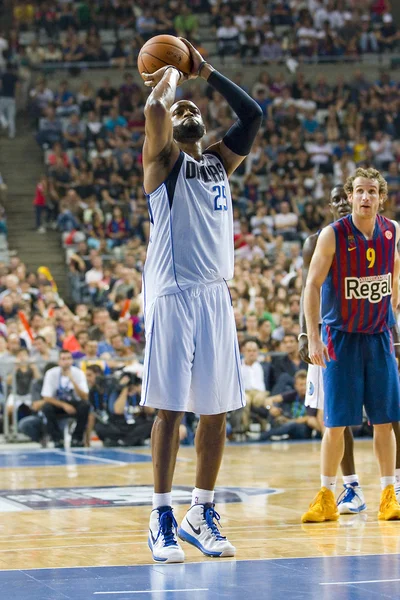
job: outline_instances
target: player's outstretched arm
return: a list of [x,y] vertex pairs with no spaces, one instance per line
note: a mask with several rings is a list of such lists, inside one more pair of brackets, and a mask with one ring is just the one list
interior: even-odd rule
[[304,292],[304,308],[308,334],[309,354],[312,363],[324,367],[325,361],[329,361],[329,357],[328,350],[320,338],[319,329],[320,307],[321,288],[327,276],[332,263],[335,251],[335,235],[331,226],[324,228],[319,236],[315,250],[310,265]]
[[299,320],[300,324],[299,347],[300,358],[306,362],[311,363],[308,351],[308,342],[307,327],[304,312],[304,292],[311,260],[315,250],[318,239],[318,234],[315,233],[309,236],[304,243],[302,251],[303,260],[302,273],[302,287],[300,301],[300,311]]
[[[147,100],[144,111],[145,115],[145,140],[143,150],[144,182],[145,190],[149,193],[161,183],[169,172],[171,167],[179,156],[179,149],[173,140],[173,130],[170,109],[175,100],[176,89],[184,75],[176,68],[167,66],[160,69],[151,75],[143,74],[145,85],[154,87]],[[152,173],[152,165],[157,169],[157,173]]]
[[207,149],[217,152],[220,156],[228,175],[232,174],[249,153],[262,122],[263,114],[261,108],[249,95],[238,86],[213,68],[187,40],[181,38],[189,47],[193,63],[193,70],[212,87],[224,97],[237,116],[237,120],[225,135],[223,139]]

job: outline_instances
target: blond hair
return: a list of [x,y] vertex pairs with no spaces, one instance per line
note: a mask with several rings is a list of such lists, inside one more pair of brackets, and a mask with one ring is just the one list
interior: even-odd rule
[[388,190],[388,186],[387,182],[384,178],[379,171],[373,168],[357,168],[353,176],[348,177],[344,185],[344,189],[347,195],[352,194],[353,192],[353,185],[356,178],[361,177],[377,181],[379,185],[379,194],[383,201],[385,202],[387,198]]

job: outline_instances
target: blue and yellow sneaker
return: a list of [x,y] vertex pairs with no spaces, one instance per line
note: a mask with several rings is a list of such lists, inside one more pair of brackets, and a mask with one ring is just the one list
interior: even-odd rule
[[169,505],[152,510],[150,517],[148,544],[151,551],[152,551],[153,559],[158,562],[171,563],[177,563],[184,562],[185,556],[183,551],[178,542],[177,535],[177,523],[174,517],[172,508]]
[[356,483],[349,484],[344,484],[344,489],[337,501],[338,510],[340,514],[350,514],[359,513],[366,510],[367,507],[365,501],[364,495],[361,487]]

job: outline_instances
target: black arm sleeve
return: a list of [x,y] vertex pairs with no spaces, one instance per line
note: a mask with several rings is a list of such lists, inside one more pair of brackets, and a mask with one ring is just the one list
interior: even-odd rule
[[217,71],[213,71],[209,77],[207,82],[226,99],[229,105],[236,114],[238,118],[223,138],[224,143],[231,151],[240,156],[245,156],[249,153],[258,131],[261,125],[263,114],[261,109],[257,103],[245,92],[238,86]]

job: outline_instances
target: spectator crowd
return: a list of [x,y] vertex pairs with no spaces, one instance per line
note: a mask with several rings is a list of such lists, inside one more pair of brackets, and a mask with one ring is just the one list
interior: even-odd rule
[[54,63],[100,63],[121,68],[134,65],[141,46],[152,36],[163,33],[186,37],[205,51],[204,43],[212,56],[218,53],[223,59],[230,55],[247,62],[264,63],[286,61],[295,66],[299,60],[353,60],[362,55],[373,53],[391,53],[399,50],[400,33],[393,19],[389,0],[370,0],[362,3],[349,0],[261,0],[255,2],[239,3],[220,0],[193,0],[189,3],[172,0],[168,3],[148,2],[81,0],[75,2],[18,0],[13,6],[13,27],[8,34],[0,32],[0,62],[6,60],[36,69]]
[[[63,446],[63,425],[76,421],[71,445],[89,444],[93,429],[106,445],[142,443],[148,438],[154,414],[139,408],[144,337],[141,277],[150,229],[146,198],[142,186],[142,155],[146,90],[127,70],[115,86],[107,76],[97,90],[86,80],[66,78],[54,88],[41,73],[29,92],[28,112],[34,125],[38,151],[43,153],[43,174],[38,180],[33,200],[38,235],[53,227],[60,232],[68,267],[68,304],[61,298],[51,274],[45,267],[31,274],[16,256],[0,267],[0,339],[1,377],[8,418],[18,421],[19,430],[38,442],[50,437],[56,445]],[[384,70],[374,82],[357,70],[347,79],[338,77],[333,85],[321,73],[311,83],[299,69],[296,74],[272,76],[263,70],[248,89],[240,72],[233,78],[255,98],[265,115],[262,128],[250,154],[232,178],[234,217],[235,273],[230,288],[242,357],[244,381],[248,399],[247,408],[230,416],[227,434],[232,439],[308,438],[321,432],[315,413],[304,408],[306,366],[297,351],[302,267],[301,246],[304,239],[330,221],[328,202],[332,187],[341,185],[357,166],[375,166],[384,173],[390,188],[384,214],[400,219],[400,85]],[[291,48],[296,57],[302,54],[298,24],[308,28],[327,27],[324,10],[329,14],[329,27],[338,32],[361,15],[344,2],[311,3],[304,13],[304,3],[268,2],[268,17],[262,26],[267,31],[293,25],[297,40]],[[206,126],[205,147],[223,136],[235,117],[224,99],[210,88],[191,81],[178,89],[178,97],[190,98],[201,109]],[[118,17],[119,28],[124,18],[131,27],[130,2],[90,4],[92,14],[103,15],[104,7],[128,9]],[[372,3],[370,17],[374,30],[388,17],[390,6],[384,1]],[[38,27],[36,10],[29,22],[17,14],[30,3],[17,3],[14,14],[21,30]],[[182,442],[191,443],[196,425],[196,415],[188,415],[181,429]],[[227,17],[228,4],[211,4],[216,32]],[[59,23],[62,14],[79,15],[74,4],[63,3],[53,9]],[[248,8],[242,4],[233,27],[248,27]],[[311,41],[305,56],[311,56],[320,43]],[[264,4],[252,14],[262,19]],[[172,3],[170,7],[182,15],[182,8]],[[87,36],[94,23],[87,21]],[[256,55],[246,51],[242,59]],[[195,5],[194,15],[203,7]]]

